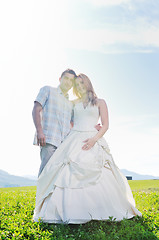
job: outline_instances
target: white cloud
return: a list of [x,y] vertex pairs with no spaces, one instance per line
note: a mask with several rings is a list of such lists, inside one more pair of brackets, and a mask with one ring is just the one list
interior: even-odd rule
[[148,46],[152,46],[159,47],[159,26],[157,27],[154,26],[150,27],[151,28],[144,30],[146,31],[141,32],[142,36],[141,40],[143,40],[143,43]]
[[[51,50],[46,47],[46,51],[50,51],[56,58],[60,59],[60,54],[63,55],[63,49],[66,48],[83,49],[81,50],[97,51],[105,53],[140,52],[148,53],[152,52],[152,47],[159,48],[159,23],[152,18],[151,23],[149,21],[146,16],[141,16],[135,14],[132,20],[128,18],[127,11],[131,11],[128,6],[134,5],[133,6],[137,7],[139,3],[128,0],[84,0],[96,5],[115,6],[124,3],[124,8],[128,8],[123,11],[123,18],[117,23],[110,22],[108,17],[108,23],[101,22],[101,27],[88,29],[73,29],[71,25],[68,24],[67,19],[68,15],[72,16],[66,1],[60,0],[58,4],[54,1],[49,1],[49,7],[41,1],[37,2],[28,1],[27,4],[17,1],[13,3],[10,1],[9,7],[7,4],[3,3],[0,10],[0,18],[1,22],[5,22],[5,24],[1,24],[0,28],[3,38],[0,39],[0,45],[1,55],[3,55],[3,62],[11,57],[14,58],[14,51],[18,51],[27,57],[29,57],[35,53],[39,54],[41,46],[48,46],[52,43]],[[34,47],[34,52],[31,52],[32,47]],[[140,0],[139,2],[144,2]]]
[[[88,26],[86,17],[84,22],[85,22],[87,27],[83,26],[83,29],[78,27],[78,21],[77,24],[77,28],[71,29],[70,33],[71,37],[67,39],[66,46],[71,48],[88,50],[93,51],[97,51],[105,53],[119,53],[126,52],[124,53],[133,52],[150,53],[155,50],[159,47],[159,30],[158,7],[158,3],[154,1],[150,2],[147,0],[86,0],[83,2],[90,2],[94,6],[93,10],[96,14],[95,13],[94,25]],[[91,6],[88,10],[88,20],[91,13]],[[101,17],[100,15],[100,11],[97,7],[99,6],[103,7],[101,11]],[[79,16],[83,17],[80,11]],[[111,6],[111,8],[107,9],[107,6]],[[105,11],[105,17],[104,14],[104,9]]]
[[136,27],[138,23],[136,21],[136,25],[134,26],[125,25],[125,29],[123,30],[124,26],[119,26],[118,30],[116,25],[108,28],[100,29],[78,30],[74,30],[74,35],[77,36],[84,36],[81,38],[75,38],[67,39],[66,46],[71,48],[88,50],[92,51],[109,52],[122,52],[133,51],[149,53],[152,51],[151,47],[159,47],[159,30],[158,26],[152,26],[152,27],[148,25],[146,26],[141,25],[137,27]]
[[91,3],[95,5],[96,6],[110,6],[119,5],[124,3],[128,3],[131,1],[129,0],[86,0],[86,1]]

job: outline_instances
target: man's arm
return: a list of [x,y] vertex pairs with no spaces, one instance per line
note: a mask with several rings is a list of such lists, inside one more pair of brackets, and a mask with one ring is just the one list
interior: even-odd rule
[[43,133],[43,130],[41,124],[41,119],[40,112],[42,111],[42,107],[40,103],[35,101],[32,113],[33,120],[36,128],[37,134],[37,141],[38,145],[40,144],[42,146],[46,145],[46,141],[45,136]]

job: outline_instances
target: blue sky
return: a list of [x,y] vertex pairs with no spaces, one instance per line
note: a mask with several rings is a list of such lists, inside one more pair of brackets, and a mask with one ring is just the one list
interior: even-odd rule
[[145,174],[159,175],[159,97],[158,93],[159,87],[159,2],[155,0],[150,1],[146,0],[68,0],[50,1],[33,0],[23,1],[17,0],[13,1],[8,0],[0,3],[0,30],[1,34],[0,43],[0,69],[2,92],[0,97],[1,103],[1,134],[0,143],[3,147],[1,153],[1,163],[0,168],[13,174],[22,175],[28,174],[37,175],[40,162],[38,147],[33,146],[34,127],[31,114],[34,100],[40,88],[45,85],[55,86],[59,84],[58,79],[62,71],[69,67],[74,69],[78,73],[82,72],[90,77],[98,97],[106,100],[109,110],[110,126],[108,131],[105,135],[115,161],[119,167]]

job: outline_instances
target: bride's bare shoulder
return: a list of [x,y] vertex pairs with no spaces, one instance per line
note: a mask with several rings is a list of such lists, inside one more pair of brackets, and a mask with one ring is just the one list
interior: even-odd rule
[[105,106],[103,105],[107,106],[106,101],[103,99],[99,99],[99,98],[95,101],[97,101],[97,106],[100,107]]

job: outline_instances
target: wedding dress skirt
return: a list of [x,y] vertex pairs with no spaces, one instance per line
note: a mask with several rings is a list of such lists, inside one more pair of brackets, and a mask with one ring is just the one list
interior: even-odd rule
[[[82,150],[83,141],[94,136],[97,132],[94,128],[99,116],[98,109],[97,107],[88,106],[85,110],[81,104],[77,104],[75,107],[75,122],[74,127],[69,135],[55,152],[43,170],[38,180],[37,186],[36,205],[34,212],[33,220],[37,222],[40,218],[43,222],[56,223],[76,224],[85,223],[92,220],[106,220],[112,217],[118,221],[124,218],[131,218],[137,215],[141,216],[141,214],[135,207],[135,202],[130,188],[126,178],[124,176],[114,162],[109,150],[108,146],[104,138],[99,139],[94,146],[94,147],[87,151]],[[89,126],[86,126],[86,120],[90,123]],[[81,116],[78,115],[82,112]]]

